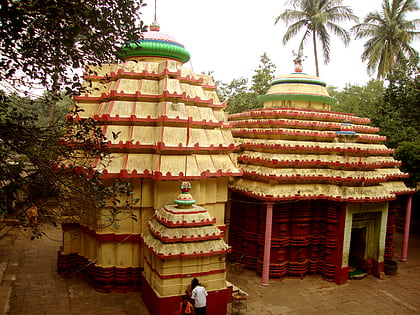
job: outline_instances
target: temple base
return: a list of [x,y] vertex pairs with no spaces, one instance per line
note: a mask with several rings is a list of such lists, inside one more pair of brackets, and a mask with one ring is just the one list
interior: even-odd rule
[[108,268],[100,267],[88,261],[88,259],[76,253],[64,255],[60,252],[58,254],[57,269],[59,274],[65,277],[68,276],[76,276],[83,279],[98,291],[107,293],[114,291],[120,293],[139,291],[140,287],[140,275],[142,271],[142,268],[127,267],[127,268],[110,267]]
[[[173,314],[179,304],[182,300],[182,296],[159,297],[141,273],[141,296],[143,301],[151,314],[156,315],[162,315]],[[207,314],[218,315],[227,315],[227,304],[229,300],[230,302],[232,292],[230,287],[225,289],[217,290],[208,292],[207,303]]]

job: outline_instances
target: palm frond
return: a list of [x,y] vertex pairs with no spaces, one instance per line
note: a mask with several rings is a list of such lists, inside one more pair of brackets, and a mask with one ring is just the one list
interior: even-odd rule
[[305,20],[301,20],[289,26],[286,32],[283,37],[283,39],[282,41],[284,45],[293,37],[299,33],[305,26],[306,25],[306,21]]
[[351,36],[349,32],[343,28],[336,24],[331,22],[327,22],[327,28],[330,29],[333,33],[335,35],[341,39],[345,45],[346,46],[348,46],[350,42],[351,38]]

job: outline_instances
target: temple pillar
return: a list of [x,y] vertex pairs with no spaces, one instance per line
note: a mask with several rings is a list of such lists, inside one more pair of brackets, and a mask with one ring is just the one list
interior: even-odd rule
[[410,229],[411,213],[412,203],[412,199],[413,195],[411,193],[408,197],[407,205],[406,209],[405,224],[404,231],[403,240],[402,244],[401,257],[400,261],[404,263],[408,262],[407,261],[408,251],[408,245]]
[[271,241],[272,226],[273,208],[273,203],[271,202],[267,202],[266,207],[266,223],[265,230],[264,253],[263,264],[262,277],[262,281],[261,285],[264,286],[268,286],[269,284],[270,259]]

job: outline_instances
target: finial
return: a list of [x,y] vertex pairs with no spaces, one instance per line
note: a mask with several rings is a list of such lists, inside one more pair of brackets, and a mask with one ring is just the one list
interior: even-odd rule
[[157,21],[157,0],[155,0],[154,3],[155,3],[154,12],[154,20],[150,26],[150,31],[155,31],[159,32],[160,30],[160,26],[158,22]]
[[174,201],[177,204],[178,208],[191,208],[191,207],[195,202],[195,201],[189,191],[191,190],[191,183],[187,181],[183,181],[185,182],[182,182],[180,188],[181,192],[178,196]]
[[296,54],[293,50],[292,53],[295,57],[295,59],[293,60],[295,67],[295,72],[299,72],[299,73],[303,71],[303,67],[302,62],[305,60],[306,56],[303,56],[303,47],[300,46],[298,51]]
[[155,20],[150,26],[150,31],[154,31],[159,32],[160,30],[160,26]]
[[154,3],[155,4],[154,9],[154,23],[156,23],[157,19],[157,13],[156,15],[157,9],[157,0],[155,0]]

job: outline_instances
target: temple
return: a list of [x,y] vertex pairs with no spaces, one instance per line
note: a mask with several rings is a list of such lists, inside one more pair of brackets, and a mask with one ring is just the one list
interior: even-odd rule
[[[112,153],[111,163],[101,172],[104,179],[110,181],[117,179],[128,181],[134,188],[133,198],[140,198],[140,203],[134,205],[137,221],[129,219],[121,221],[119,227],[100,225],[93,217],[89,224],[64,224],[63,250],[59,253],[58,268],[61,274],[78,273],[98,290],[124,292],[141,289],[143,298],[152,314],[172,314],[192,279],[196,277],[207,286],[209,303],[214,299],[223,303],[211,303],[210,312],[223,315],[226,311],[228,290],[226,286],[226,245],[225,205],[228,199],[228,179],[242,174],[233,152],[240,147],[234,142],[224,108],[226,104],[220,102],[216,93],[216,86],[210,76],[196,74],[182,65],[190,59],[188,51],[170,35],[160,32],[159,25],[152,25],[149,32],[144,32],[142,41],[126,45],[123,49],[123,63],[89,67],[84,74],[86,94],[74,97],[80,113],[77,119],[93,118],[102,128],[103,133],[109,140],[107,147]],[[190,182],[196,205],[190,204],[188,208],[176,206],[181,182]],[[100,210],[106,212],[110,207]]]
[[229,242],[233,249],[233,259],[243,261],[246,267],[255,270],[262,275],[262,285],[268,285],[269,278],[281,279],[288,275],[302,277],[306,274],[322,274],[324,278],[343,285],[348,279],[349,266],[380,276],[384,269],[384,259],[393,259],[393,237],[398,196],[412,192],[401,180],[408,175],[398,169],[399,162],[392,157],[393,151],[382,144],[386,137],[378,135],[379,129],[368,125],[371,120],[349,114],[332,112],[330,106],[336,101],[328,95],[325,82],[316,77],[301,73],[300,66],[295,73],[281,76],[273,80],[267,94],[260,96],[263,108],[231,115],[235,140],[242,147],[237,158],[244,172],[243,177],[233,178],[230,185],[231,203]]
[[[231,249],[230,260],[239,261],[262,276],[262,285],[268,285],[270,279],[281,279],[287,276],[304,277],[307,273],[320,274],[326,279],[341,284],[347,282],[349,266],[363,269],[368,273],[383,277],[384,259],[393,257],[393,237],[398,197],[413,192],[401,182],[406,175],[401,173],[390,149],[386,148],[377,128],[369,126],[369,119],[330,111],[335,100],[328,95],[325,81],[301,72],[281,76],[273,80],[268,94],[260,96],[263,108],[227,116],[216,92],[216,86],[210,76],[197,74],[183,65],[191,58],[185,47],[171,36],[161,32],[158,25],[152,25],[140,41],[123,46],[122,63],[88,67],[84,75],[86,94],[75,97],[79,119],[93,118],[109,141],[106,148],[112,153],[111,163],[101,170],[103,179],[111,183],[117,179],[129,182],[134,190],[133,197],[141,201],[133,207],[138,220],[124,219],[118,225],[100,225],[94,217],[84,223],[63,224],[63,247],[58,256],[58,270],[63,275],[76,273],[97,289],[104,292],[141,290],[142,298],[152,314],[172,314],[193,279],[197,277],[208,288],[208,314],[226,314],[230,291],[226,284],[226,256]],[[111,206],[107,205],[98,211],[106,213]]]

